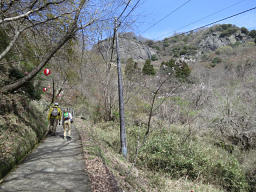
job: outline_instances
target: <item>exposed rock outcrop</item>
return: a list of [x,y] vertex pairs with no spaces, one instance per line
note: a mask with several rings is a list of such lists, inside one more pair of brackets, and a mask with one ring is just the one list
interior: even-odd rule
[[[149,47],[144,43],[142,41],[138,40],[134,33],[124,33],[119,35],[119,48],[120,58],[125,61],[130,58],[131,58],[135,61],[143,61],[147,59],[150,59],[152,55],[156,54],[155,50]],[[95,45],[93,49],[96,50],[101,53],[104,57],[109,58],[111,57],[111,46],[112,42],[111,38],[106,40],[102,41]],[[113,56],[116,57],[115,50]],[[115,49],[115,44],[114,47]]]
[[128,34],[124,34],[120,35],[119,45],[120,47],[120,57],[126,60],[130,58],[132,58],[136,61],[150,59],[152,55],[156,54],[156,52],[151,48],[146,45],[142,42],[137,40],[136,36],[135,35],[131,35],[131,33],[126,33]]
[[208,51],[213,51],[221,47],[229,45],[233,45],[237,43],[243,43],[249,39],[251,38],[247,35],[241,32],[241,30],[238,30],[238,31],[230,35],[225,36],[223,37],[221,36],[222,32],[220,31],[218,31],[210,33],[209,32],[204,36],[206,37],[202,38],[199,44],[199,50]]

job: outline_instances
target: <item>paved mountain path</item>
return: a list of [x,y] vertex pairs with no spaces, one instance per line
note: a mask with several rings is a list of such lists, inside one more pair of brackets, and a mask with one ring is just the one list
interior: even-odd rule
[[85,165],[82,153],[82,146],[80,138],[76,129],[72,126],[72,140],[68,141],[63,139],[63,130],[61,126],[58,126],[57,131],[57,136],[49,136],[43,141],[39,145],[25,160],[22,164],[21,164],[8,175],[0,185],[0,192],[17,192],[21,191],[28,192],[86,192],[90,191],[90,187],[88,175],[85,171]]

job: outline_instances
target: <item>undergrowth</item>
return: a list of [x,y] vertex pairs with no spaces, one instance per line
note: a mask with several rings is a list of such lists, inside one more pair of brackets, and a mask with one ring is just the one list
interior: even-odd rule
[[[224,150],[195,138],[183,141],[184,137],[171,129],[154,130],[147,139],[145,144],[140,149],[138,155],[137,164],[132,169],[132,165],[136,156],[135,152],[136,147],[141,146],[141,141],[145,131],[144,127],[127,126],[128,149],[129,155],[129,161],[126,161],[119,153],[119,126],[114,122],[102,122],[94,125],[93,129],[95,133],[94,139],[101,143],[102,150],[104,153],[104,160],[118,178],[119,182],[125,182],[130,186],[128,191],[154,191],[186,191],[190,190],[201,191],[222,191],[221,187],[226,191],[247,191],[248,184],[247,184],[244,173],[235,157],[231,156]],[[138,145],[138,140],[140,141]]]

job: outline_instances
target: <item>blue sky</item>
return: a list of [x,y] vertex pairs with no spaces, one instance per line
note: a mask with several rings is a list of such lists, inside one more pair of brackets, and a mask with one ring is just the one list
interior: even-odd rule
[[[190,30],[218,20],[232,15],[254,7],[256,7],[256,0],[192,0],[183,7],[153,27],[149,29],[147,28],[152,25],[167,15],[172,11],[187,1],[188,0],[142,0],[138,7],[133,14],[135,15],[136,22],[134,23],[133,28],[136,34],[154,40],[159,40],[168,37],[172,36],[176,32],[185,32]],[[251,30],[256,28],[256,9],[238,16],[226,20],[220,23],[230,23],[241,27],[243,26]],[[184,27],[190,23],[194,24]],[[202,20],[195,23],[192,23],[198,20]],[[219,13],[213,14],[219,11]],[[207,16],[209,17],[202,19]],[[147,31],[144,30],[148,29]]]

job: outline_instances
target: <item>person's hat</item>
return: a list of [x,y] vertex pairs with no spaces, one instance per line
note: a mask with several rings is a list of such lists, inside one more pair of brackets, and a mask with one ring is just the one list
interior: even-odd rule
[[56,101],[56,103],[54,103],[54,106],[58,106],[59,105]]

